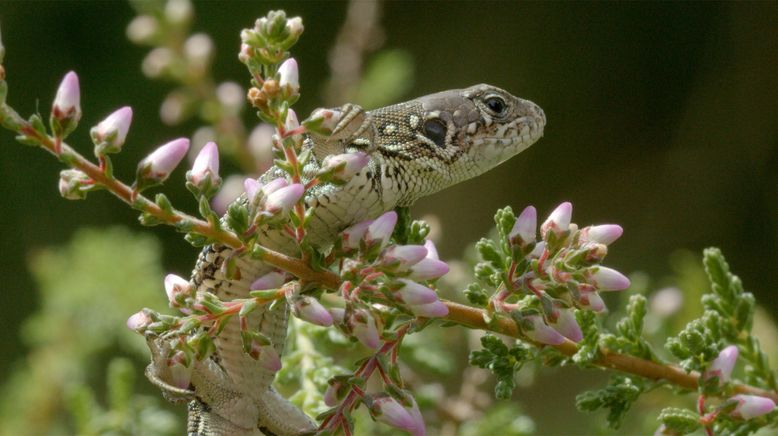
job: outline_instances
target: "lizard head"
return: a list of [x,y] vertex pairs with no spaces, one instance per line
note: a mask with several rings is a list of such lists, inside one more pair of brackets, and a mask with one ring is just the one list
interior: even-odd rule
[[[379,142],[379,150],[386,158],[403,161],[404,172],[414,171],[420,174],[418,186],[407,186],[403,203],[411,203],[417,198],[486,172],[532,145],[542,136],[546,120],[543,110],[533,102],[516,97],[499,88],[483,84],[459,90],[451,90],[425,96],[415,100],[375,111],[373,115],[379,135],[383,133],[383,140]],[[394,131],[388,133],[387,126]]]

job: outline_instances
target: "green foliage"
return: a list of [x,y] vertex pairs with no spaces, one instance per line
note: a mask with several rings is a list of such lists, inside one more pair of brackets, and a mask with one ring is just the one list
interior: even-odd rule
[[536,426],[532,419],[521,411],[516,404],[510,403],[501,403],[491,406],[478,420],[468,420],[464,422],[458,435],[465,436],[497,435],[504,436],[519,436],[535,434],[536,430]]
[[694,411],[687,409],[668,407],[662,410],[658,418],[659,421],[668,429],[680,435],[690,433],[700,428],[699,415]]
[[[135,370],[138,374],[149,357],[143,339],[124,327],[126,319],[144,305],[162,307],[167,303],[163,292],[159,242],[151,236],[135,234],[123,228],[116,227],[103,230],[87,229],[78,231],[68,245],[44,250],[31,259],[30,268],[35,277],[40,295],[41,308],[26,322],[21,334],[30,351],[16,371],[11,374],[3,385],[0,406],[0,419],[7,434],[33,434],[50,433],[54,428],[69,434],[63,408],[63,399],[66,392],[92,391],[88,386],[101,386],[101,381],[94,378],[105,365],[104,356],[109,353],[133,356],[138,363]],[[70,409],[82,416],[91,414],[84,407]],[[116,389],[113,394],[118,398],[124,396]],[[41,416],[41,410],[50,411]],[[99,398],[104,394],[92,394]]]
[[730,272],[729,267],[720,250],[715,248],[709,248],[704,251],[704,260],[705,270],[711,284],[711,293],[704,296],[703,301],[705,308],[718,314],[720,318],[721,335],[727,342],[737,344],[740,351],[740,357],[749,363],[746,369],[746,381],[751,384],[768,387],[774,390],[778,389],[775,374],[770,368],[766,354],[761,349],[758,339],[751,334],[755,304],[755,300],[752,294],[744,291],[741,280]]
[[590,365],[600,356],[599,347],[600,334],[596,316],[592,311],[579,311],[576,312],[576,319],[583,332],[583,338],[578,344],[578,352],[572,358],[573,362],[581,366]]
[[620,375],[612,376],[607,387],[599,390],[586,391],[576,397],[576,405],[580,411],[592,412],[604,408],[609,410],[607,421],[610,428],[617,429],[619,428],[624,417],[631,406],[645,390],[644,382],[640,379],[635,377]]
[[160,398],[151,396],[133,395],[137,372],[130,360],[123,358],[115,358],[110,362],[106,379],[108,410],[104,409],[99,405],[94,391],[85,385],[74,386],[67,395],[66,404],[72,416],[77,433],[81,435],[126,434],[142,434],[171,435],[179,433],[177,419],[173,414],[160,408]]
[[486,335],[481,338],[482,350],[474,351],[470,353],[469,362],[471,365],[490,370],[497,379],[497,383],[495,387],[495,396],[499,399],[509,399],[515,386],[515,375],[523,366],[526,362],[534,357],[530,348],[522,343],[518,343],[514,346],[510,348],[501,341],[498,337],[491,335]]
[[644,319],[647,311],[646,306],[646,299],[643,295],[635,294],[630,297],[627,307],[627,312],[625,317],[618,321],[616,328],[618,335],[604,334],[601,338],[601,344],[608,349],[621,353],[635,356],[650,360],[655,360],[655,356],[649,344],[643,337],[643,329]]

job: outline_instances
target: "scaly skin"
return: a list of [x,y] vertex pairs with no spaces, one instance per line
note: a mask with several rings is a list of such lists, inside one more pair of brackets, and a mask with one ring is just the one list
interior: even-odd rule
[[[368,112],[351,105],[343,106],[344,117],[331,138],[306,137],[304,147],[312,147],[315,156],[304,170],[305,178],[312,178],[326,154],[360,150],[369,153],[370,163],[344,186],[318,185],[306,192],[305,203],[315,210],[307,231],[314,245],[327,248],[343,229],[357,222],[374,218],[397,207],[409,206],[420,198],[483,173],[527,148],[542,136],[545,120],[544,112],[535,104],[488,85],[478,85],[461,90],[450,90]],[[193,400],[190,406],[190,434],[259,434],[260,430],[283,436],[314,432],[317,426],[303,413],[272,390],[274,374],[242,351],[239,322],[233,318],[215,341],[217,351],[212,358],[195,364],[191,384],[194,390],[181,390],[170,386],[170,374],[164,364],[166,345],[156,338],[149,338],[153,360],[146,373],[153,382],[163,388],[168,397]],[[240,280],[227,280],[220,266],[232,250],[215,245],[206,248],[200,256],[192,276],[192,282],[199,292],[212,292],[223,300],[249,297],[249,284],[257,278],[271,271],[272,267],[245,257],[237,258]],[[288,306],[280,303],[275,309],[258,308],[250,315],[249,324],[270,338],[280,355],[283,351],[287,330]],[[259,233],[262,245],[292,256],[300,255],[295,242],[286,232],[264,229]],[[271,168],[259,181],[266,182],[285,175],[281,169]]]

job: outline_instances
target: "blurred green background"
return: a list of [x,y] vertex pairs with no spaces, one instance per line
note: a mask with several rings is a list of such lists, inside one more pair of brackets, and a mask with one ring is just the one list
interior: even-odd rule
[[[574,202],[574,221],[580,224],[614,222],[626,228],[606,263],[624,272],[643,271],[651,275],[653,288],[670,284],[671,254],[682,248],[696,253],[710,245],[721,247],[736,274],[773,315],[778,304],[778,184],[778,3],[640,3],[386,2],[383,9],[383,48],[404,49],[413,59],[415,74],[405,98],[483,82],[497,85],[543,106],[549,120],[545,136],[538,144],[492,172],[420,202],[412,209],[415,215],[435,214],[445,234],[438,245],[443,258],[459,258],[466,246],[491,229],[494,210],[507,204],[518,210],[533,203],[543,215],[564,199]],[[129,4],[117,2],[1,2],[0,11],[10,103],[25,116],[39,109],[46,117],[59,80],[69,69],[79,72],[84,118],[69,142],[85,154],[91,154],[87,128],[121,105],[134,107],[133,126],[124,152],[115,161],[117,175],[130,180],[136,164],[153,146],[178,136],[190,136],[198,122],[167,128],[159,119],[159,105],[171,84],[145,79],[139,66],[148,49],[128,43],[124,30],[134,14]],[[80,227],[103,227],[119,224],[140,232],[135,213],[104,193],[91,194],[87,202],[63,201],[57,191],[59,164],[41,151],[17,144],[6,130],[0,133],[0,268],[5,284],[0,296],[0,374],[6,374],[25,351],[19,333],[21,323],[43,304],[31,274],[31,259],[44,248],[65,244]],[[323,104],[322,90],[329,73],[326,57],[344,17],[346,3],[334,2],[196,2],[194,30],[208,33],[216,40],[215,79],[248,83],[244,67],[237,60],[240,30],[272,8],[282,7],[290,14],[303,16],[306,30],[294,53],[299,62],[303,97],[296,107],[301,115]],[[162,270],[185,274],[191,267],[197,252],[167,227],[150,229],[161,241]],[[549,394],[549,387],[537,387],[526,395],[541,394],[566,413],[573,413],[573,393]],[[196,210],[183,186],[181,168],[166,191],[177,205]],[[543,415],[527,401],[541,433],[554,433],[570,427]],[[568,385],[578,374],[565,372],[553,382],[556,387]]]

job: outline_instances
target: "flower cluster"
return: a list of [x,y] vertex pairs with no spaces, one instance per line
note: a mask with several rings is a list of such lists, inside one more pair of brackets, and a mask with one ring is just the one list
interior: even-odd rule
[[599,292],[624,290],[630,286],[630,280],[619,272],[600,264],[608,252],[608,246],[621,236],[623,228],[614,224],[589,226],[581,229],[571,221],[572,205],[567,201],[558,206],[538,228],[536,208],[528,206],[516,218],[508,208],[499,211],[495,218],[500,236],[498,241],[483,239],[476,245],[483,260],[476,267],[476,275],[481,282],[497,289],[489,299],[479,284],[471,285],[467,292],[471,302],[487,306],[492,312],[510,314],[528,338],[544,344],[558,345],[568,339],[578,343],[583,336],[574,314],[575,308],[603,312],[606,308]]

